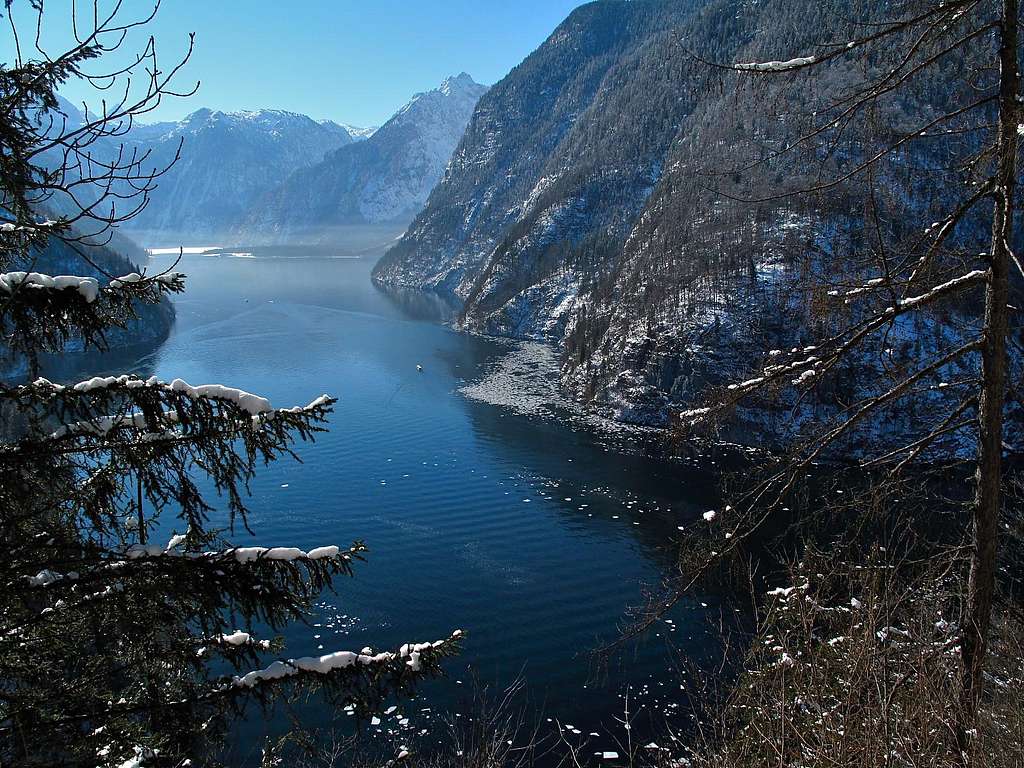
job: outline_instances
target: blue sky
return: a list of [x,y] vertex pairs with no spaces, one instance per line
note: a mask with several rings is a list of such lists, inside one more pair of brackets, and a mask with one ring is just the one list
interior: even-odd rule
[[[321,0],[166,0],[149,30],[156,38],[164,67],[183,51],[188,32],[196,32],[196,51],[180,82],[181,87],[201,79],[200,93],[187,100],[171,100],[146,121],[177,119],[202,106],[225,110],[279,108],[358,125],[381,124],[414,93],[435,87],[445,77],[465,70],[481,83],[493,84],[537,47],[581,0]],[[46,41],[54,43],[67,38],[66,3],[47,2]],[[74,101],[96,100],[85,88],[69,86],[64,93]],[[10,61],[12,44],[9,36],[0,38],[3,61]],[[149,4],[144,0],[126,0],[124,6],[138,14]],[[16,0],[15,6],[27,7],[25,0]]]

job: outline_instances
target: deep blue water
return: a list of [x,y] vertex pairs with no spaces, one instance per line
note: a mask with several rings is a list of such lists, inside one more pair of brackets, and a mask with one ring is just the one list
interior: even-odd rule
[[[155,356],[134,363],[166,379],[228,384],[270,397],[275,406],[303,405],[324,392],[341,398],[327,434],[300,449],[304,464],[286,459],[260,473],[251,490],[253,540],[240,530],[235,542],[306,547],[363,540],[370,546],[369,561],[333,595],[325,595],[311,624],[288,631],[288,656],[442,638],[458,627],[468,632],[463,655],[447,665],[448,677],[425,685],[421,698],[401,707],[370,732],[407,741],[436,722],[440,711],[464,712],[472,678],[503,685],[521,674],[528,683],[523,703],[578,729],[591,736],[587,752],[616,749],[610,734],[629,686],[633,709],[644,707],[638,734],[650,718],[681,717],[679,681],[669,670],[668,643],[693,656],[709,648],[708,621],[720,613],[714,598],[697,598],[679,607],[670,623],[597,677],[588,651],[614,635],[628,608],[641,602],[643,584],[653,584],[671,564],[679,525],[694,525],[715,502],[716,468],[666,457],[662,435],[611,430],[560,402],[553,386],[553,355],[547,348],[455,333],[439,322],[444,308],[429,296],[385,294],[369,281],[373,258],[335,258],[325,249],[256,249],[256,258],[184,257],[189,289],[177,302],[178,320],[170,338]],[[349,717],[312,703],[302,710],[306,722],[327,730]],[[255,720],[247,726],[250,738],[265,728]],[[166,267],[168,257],[153,257],[152,269]]]

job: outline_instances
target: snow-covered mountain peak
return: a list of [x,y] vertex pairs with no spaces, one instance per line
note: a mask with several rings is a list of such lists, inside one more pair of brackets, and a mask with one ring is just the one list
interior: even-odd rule
[[283,239],[312,236],[319,230],[342,224],[392,222],[411,218],[423,205],[443,173],[471,118],[478,100],[489,89],[477,83],[466,72],[446,79],[438,88],[418,94],[366,140],[344,146],[327,155],[322,162],[310,168],[298,170],[280,187],[267,195],[250,213],[240,230],[250,237],[257,235]]
[[456,91],[464,91],[471,90],[474,86],[481,87],[467,72],[462,72],[457,75],[446,78],[442,83],[439,89],[441,93],[447,96]]
[[187,131],[199,129],[215,125],[222,125],[263,129],[286,126],[301,125],[311,126],[317,124],[327,128],[339,129],[341,127],[331,121],[314,121],[306,115],[283,110],[269,109],[225,111],[202,108],[188,115],[178,123],[180,130]]
[[213,236],[225,232],[244,215],[258,196],[282,181],[292,172],[319,162],[328,153],[353,142],[351,135],[338,124],[283,110],[263,109],[228,111],[200,108],[178,121],[135,125],[123,141],[145,154],[147,163],[156,169],[173,166],[150,196],[151,204],[132,221],[133,228],[150,235],[154,232]]
[[379,126],[360,127],[347,124],[341,124],[341,127],[356,141],[368,139],[379,129]]
[[442,105],[451,104],[456,109],[461,111],[468,106],[471,112],[479,98],[488,90],[487,86],[476,83],[471,76],[465,73],[446,78],[437,88],[414,95],[411,100],[398,111],[392,121],[405,115],[415,113],[422,108],[433,109]]

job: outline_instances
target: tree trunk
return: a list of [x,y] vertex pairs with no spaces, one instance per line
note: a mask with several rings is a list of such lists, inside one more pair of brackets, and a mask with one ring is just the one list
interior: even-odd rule
[[997,144],[996,194],[994,203],[990,275],[987,283],[982,354],[982,387],[979,406],[979,436],[971,563],[966,610],[963,619],[963,722],[961,726],[961,747],[969,752],[969,730],[974,727],[980,698],[995,584],[998,527],[1001,505],[1003,418],[1007,374],[1006,343],[1008,324],[1009,274],[1013,236],[1019,103],[1019,76],[1017,54],[1019,0],[1004,0],[1000,31],[1000,52],[999,126]]
[[143,492],[143,486],[142,473],[140,469],[137,479],[137,522],[139,531],[138,533],[140,544],[147,545],[147,533],[143,502],[144,501]]

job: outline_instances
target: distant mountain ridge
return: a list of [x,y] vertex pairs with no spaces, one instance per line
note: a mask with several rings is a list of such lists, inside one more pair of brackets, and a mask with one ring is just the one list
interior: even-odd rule
[[247,211],[252,202],[266,189],[279,183],[295,169],[316,163],[328,152],[353,142],[353,138],[345,128],[333,122],[318,122],[304,115],[278,110],[224,112],[203,108],[192,113],[179,122],[136,126],[124,140],[128,148],[150,153],[147,161],[156,169],[170,164],[182,144],[181,156],[171,170],[159,179],[148,208],[129,223],[129,231],[153,233],[187,233],[195,238],[223,233]]
[[374,224],[411,219],[422,207],[434,187],[443,175],[453,151],[459,142],[479,99],[488,90],[465,73],[444,80],[438,88],[417,94],[388,121],[364,141],[348,144],[329,153],[321,162],[301,168],[293,173],[280,185],[264,194],[238,228],[240,234],[274,240],[316,239],[317,230],[351,224]]
[[[170,165],[181,147],[180,156],[167,173],[159,177],[147,208],[125,225],[125,230],[143,242],[238,237],[251,242],[291,240],[303,233],[337,225],[391,223],[412,220],[440,178],[484,87],[465,73],[446,79],[438,88],[417,94],[382,127],[355,127],[282,110],[267,109],[226,112],[202,107],[180,120],[136,125],[124,136],[96,145],[96,155],[116,156],[123,142],[124,150],[144,156],[146,170],[160,170]],[[63,99],[60,108],[69,127],[82,123],[84,117],[78,107]],[[351,154],[336,154],[351,148]]]

